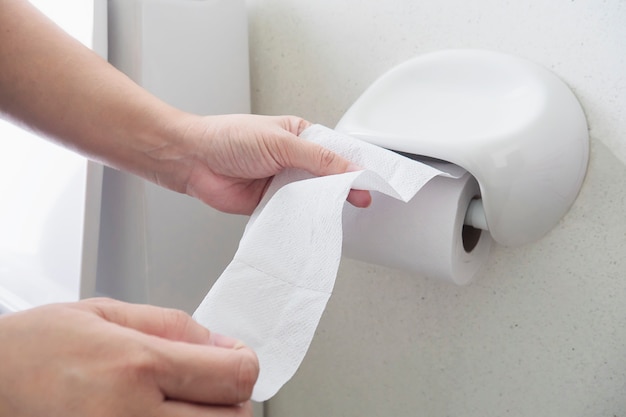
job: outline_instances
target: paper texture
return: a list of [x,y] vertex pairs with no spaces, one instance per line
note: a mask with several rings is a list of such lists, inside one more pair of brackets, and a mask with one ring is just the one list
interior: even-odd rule
[[293,376],[305,355],[333,288],[341,256],[342,242],[342,215],[347,195],[352,188],[373,190],[406,203],[435,176],[455,177],[438,170],[381,148],[338,133],[322,126],[314,125],[301,134],[302,140],[311,140],[342,155],[365,170],[323,177],[313,177],[304,171],[288,169],[276,176],[262,201],[251,217],[235,257],[207,295],[194,314],[196,320],[211,330],[238,338],[256,351],[260,362],[260,375],[253,394],[253,400],[264,401],[271,397]]

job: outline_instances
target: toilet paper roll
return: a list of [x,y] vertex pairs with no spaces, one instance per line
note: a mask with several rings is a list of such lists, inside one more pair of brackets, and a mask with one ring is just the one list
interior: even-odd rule
[[343,243],[344,255],[351,258],[412,272],[424,276],[451,281],[457,284],[465,284],[469,282],[486,260],[492,243],[490,233],[464,225],[465,214],[472,199],[480,196],[478,182],[467,172],[459,178],[436,177],[426,184],[413,199],[405,203],[376,192],[372,193],[373,202],[369,209],[363,210],[348,206],[344,209],[343,218],[344,239]]
[[[459,175],[426,165],[381,148],[338,133],[318,124],[305,130],[301,136],[336,152],[364,169],[360,171],[322,177],[315,177],[301,170],[286,169],[275,177],[261,202],[249,220],[235,257],[211,289],[194,314],[194,319],[211,330],[240,339],[255,350],[259,359],[260,373],[252,398],[257,401],[268,400],[293,376],[305,355],[333,288],[341,256],[342,240],[342,220],[344,208],[349,207],[345,201],[351,188],[366,189],[407,203],[418,194],[416,201],[434,199],[434,203],[426,203],[387,213],[384,200],[376,198],[376,216],[398,217],[393,230],[385,230],[385,222],[357,216],[351,230],[376,224],[378,229],[357,239],[369,238],[372,245],[363,243],[352,248],[371,253],[379,249],[386,254],[376,256],[380,261],[403,252],[407,259],[421,257],[426,268],[432,262],[432,270],[443,271],[442,275],[461,276],[450,256],[456,250],[445,245],[457,247],[462,238],[444,228],[446,221],[452,231],[458,224],[463,203],[475,193],[463,170]],[[433,186],[433,191],[422,197],[420,189],[438,177],[463,178],[446,186]],[[437,223],[440,227],[430,229],[425,225],[414,225],[430,210],[440,214]],[[403,239],[407,246],[393,243],[396,235],[411,227],[416,231],[415,236],[408,233]],[[476,256],[485,243],[484,237],[471,256]],[[426,255],[411,245],[416,242],[426,249]],[[463,262],[471,257],[459,252]],[[411,211],[416,209],[420,211],[416,217]]]

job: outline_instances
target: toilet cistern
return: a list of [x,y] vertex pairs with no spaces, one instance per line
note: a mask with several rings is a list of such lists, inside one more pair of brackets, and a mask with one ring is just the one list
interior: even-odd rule
[[569,209],[578,194],[584,178],[588,161],[588,130],[583,110],[568,86],[549,70],[525,59],[495,51],[458,49],[440,51],[419,56],[394,67],[376,80],[347,111],[336,126],[336,130],[392,150],[447,161],[464,168],[476,178],[480,187],[481,196],[469,205],[465,223],[489,231],[495,241],[507,246],[518,246],[538,240],[556,225]]

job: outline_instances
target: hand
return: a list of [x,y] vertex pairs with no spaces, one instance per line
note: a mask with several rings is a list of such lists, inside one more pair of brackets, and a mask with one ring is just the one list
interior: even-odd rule
[[[220,210],[232,213],[250,214],[256,207],[274,175],[288,167],[304,169],[315,175],[324,175],[337,174],[359,169],[344,158],[318,145],[301,139],[297,137],[310,123],[298,117],[286,116],[227,115],[195,118],[186,130],[185,143],[191,143],[195,153],[194,161],[191,165],[185,192]],[[370,192],[359,190],[352,190],[347,200],[357,207],[367,207],[371,202]]]
[[[34,129],[67,146],[109,166],[130,172],[171,189],[192,195],[220,210],[235,213],[249,214],[256,207],[273,176],[286,167],[305,169],[315,175],[337,174],[356,169],[347,160],[317,145],[301,140],[297,136],[309,123],[300,118],[289,116],[276,117],[245,115],[196,116],[171,107],[143,89],[100,57],[66,34],[26,0],[0,1],[0,56],[11,57],[0,62],[0,113]],[[367,207],[372,200],[368,191],[352,191],[347,200],[359,207]]]
[[20,417],[99,417],[156,416],[160,417],[213,416],[252,416],[249,399],[258,374],[258,362],[253,351],[230,338],[210,333],[183,312],[144,305],[134,305],[106,299],[93,299],[75,303],[50,305],[0,317],[0,355],[2,362],[0,377],[0,415]]

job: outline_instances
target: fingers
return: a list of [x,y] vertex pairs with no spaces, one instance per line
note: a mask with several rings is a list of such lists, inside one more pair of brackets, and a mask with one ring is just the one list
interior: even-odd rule
[[[295,148],[291,153],[292,157],[289,166],[306,170],[311,173],[319,176],[339,174],[351,171],[359,170],[360,168],[339,155],[314,143],[304,141],[300,141],[292,146]],[[371,195],[369,191],[365,190],[351,190],[347,199],[353,205],[360,208],[367,208],[371,203]]]
[[273,143],[273,152],[275,152],[281,166],[285,168],[289,167],[303,169],[315,175],[320,176],[338,174],[357,169],[357,167],[352,166],[351,162],[337,154],[317,144],[308,141],[298,140],[297,136],[301,134],[311,123],[301,118],[294,116],[276,116],[272,118],[285,130],[292,134],[290,135],[281,135],[280,140]]
[[250,417],[253,415],[251,403],[248,401],[240,405],[226,406],[206,406],[197,404],[193,404],[168,400],[163,403],[159,410],[158,417]]
[[171,340],[202,344],[208,344],[225,347],[233,347],[239,342],[229,337],[214,334],[196,322],[187,314],[179,310],[162,308],[148,305],[131,304],[111,299],[101,298],[93,298],[81,302],[95,310],[101,317],[110,322],[139,331],[143,333],[160,337]]
[[246,347],[230,349],[164,341],[157,347],[160,353],[154,374],[156,383],[167,398],[204,404],[214,404],[223,405],[238,404],[249,400],[259,372],[258,359],[252,350]]
[[359,169],[349,161],[328,149],[314,143],[302,140],[292,140],[287,143],[288,150],[285,154],[287,160],[283,161],[286,166],[304,169],[313,174],[319,176],[338,174]]
[[136,305],[109,299],[96,298],[83,301],[79,304],[90,308],[107,321],[139,331],[136,336],[144,346],[150,346],[145,367],[163,394],[166,398],[203,404],[233,405],[247,401],[250,397],[259,372],[258,360],[254,352],[235,339],[229,337],[211,333],[182,311],[145,305]]
[[347,201],[356,207],[361,208],[366,208],[371,205],[372,199],[370,192],[366,190],[357,190],[353,189],[348,193]]
[[299,136],[307,127],[312,126],[310,122],[306,120],[296,116],[278,116],[278,120],[282,125],[284,129],[288,131],[297,136]]
[[[286,144],[287,150],[282,154],[284,155],[282,163],[284,167],[290,167],[304,169],[313,174],[319,176],[339,174],[360,169],[360,167],[356,166],[346,159],[335,153],[319,145],[310,142],[298,140],[288,140]],[[351,190],[347,199],[350,203],[357,207],[363,208],[368,207],[371,203],[371,194],[365,190]],[[300,134],[310,123],[302,119],[289,116],[286,121],[289,131],[294,134]]]

